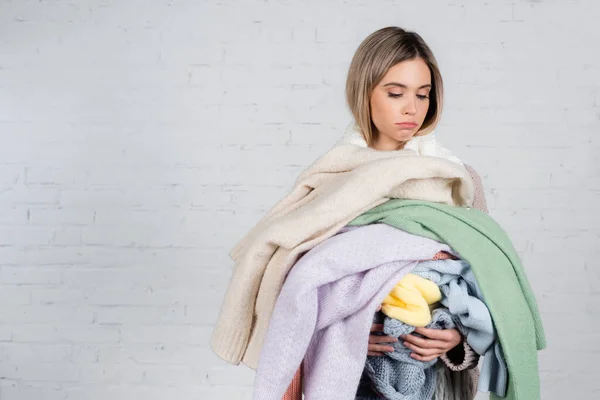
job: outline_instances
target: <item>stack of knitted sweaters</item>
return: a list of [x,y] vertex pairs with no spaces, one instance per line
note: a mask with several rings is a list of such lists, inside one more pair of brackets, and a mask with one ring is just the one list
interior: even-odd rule
[[[457,327],[463,334],[468,347],[485,356],[479,389],[492,391],[491,396],[531,400],[540,399],[536,351],[545,347],[545,339],[535,299],[511,242],[502,229],[486,214],[473,208],[474,183],[468,168],[447,156],[423,155],[413,149],[383,152],[345,141],[337,145],[300,175],[291,193],[271,209],[230,253],[236,264],[211,342],[214,352],[235,365],[241,361],[257,369],[254,398],[280,400],[302,363],[304,367],[303,389],[307,399],[351,399],[370,395],[359,390],[359,384],[369,378],[374,395],[402,399],[431,399],[437,372],[418,366],[429,379],[411,379],[417,397],[392,397],[402,392],[396,384],[408,369],[390,358],[366,356],[369,332],[377,308],[403,278],[416,276],[434,283],[440,291],[438,306],[430,315],[429,323],[440,328]],[[414,325],[387,316],[384,330],[389,333],[408,332]],[[451,254],[457,259],[429,261],[440,252]]]

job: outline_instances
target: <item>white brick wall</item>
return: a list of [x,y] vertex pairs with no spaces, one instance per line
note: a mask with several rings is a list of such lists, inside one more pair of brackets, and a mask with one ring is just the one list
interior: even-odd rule
[[232,266],[227,251],[290,187],[297,174],[334,143],[349,120],[342,89],[351,55],[365,35],[386,25],[399,25],[421,33],[436,53],[446,82],[446,106],[439,134],[441,141],[482,174],[492,213],[514,238],[543,311],[550,346],[540,354],[543,400],[599,398],[597,359],[600,354],[600,274],[596,260],[600,244],[600,134],[600,33],[596,24],[600,6],[593,0],[465,2],[329,1],[79,1],[0,0],[0,385],[0,400],[250,399],[253,373],[245,367],[226,366],[206,346]]

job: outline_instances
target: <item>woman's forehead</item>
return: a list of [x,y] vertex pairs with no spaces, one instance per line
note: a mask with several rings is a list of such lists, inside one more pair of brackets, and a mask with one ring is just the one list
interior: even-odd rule
[[413,88],[417,89],[431,86],[431,73],[429,68],[423,60],[418,59],[399,62],[391,67],[384,76],[381,82],[382,86],[392,86],[404,88]]

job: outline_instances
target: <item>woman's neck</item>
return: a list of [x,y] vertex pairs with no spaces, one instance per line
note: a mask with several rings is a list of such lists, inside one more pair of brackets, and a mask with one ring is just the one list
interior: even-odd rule
[[389,137],[382,135],[374,135],[373,143],[372,143],[371,147],[376,150],[383,151],[394,151],[403,149],[406,143],[407,142],[399,142],[389,138]]

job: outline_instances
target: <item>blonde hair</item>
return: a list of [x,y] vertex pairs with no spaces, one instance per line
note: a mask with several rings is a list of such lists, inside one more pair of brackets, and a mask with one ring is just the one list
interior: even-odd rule
[[350,65],[346,82],[346,100],[357,125],[368,145],[373,145],[375,127],[371,118],[370,97],[373,90],[390,68],[400,62],[419,58],[423,59],[431,71],[432,79],[429,108],[421,128],[414,136],[421,136],[432,132],[439,121],[441,116],[443,95],[443,83],[437,62],[431,50],[420,35],[414,32],[410,32],[398,27],[391,26],[377,30],[364,39],[355,52]]

